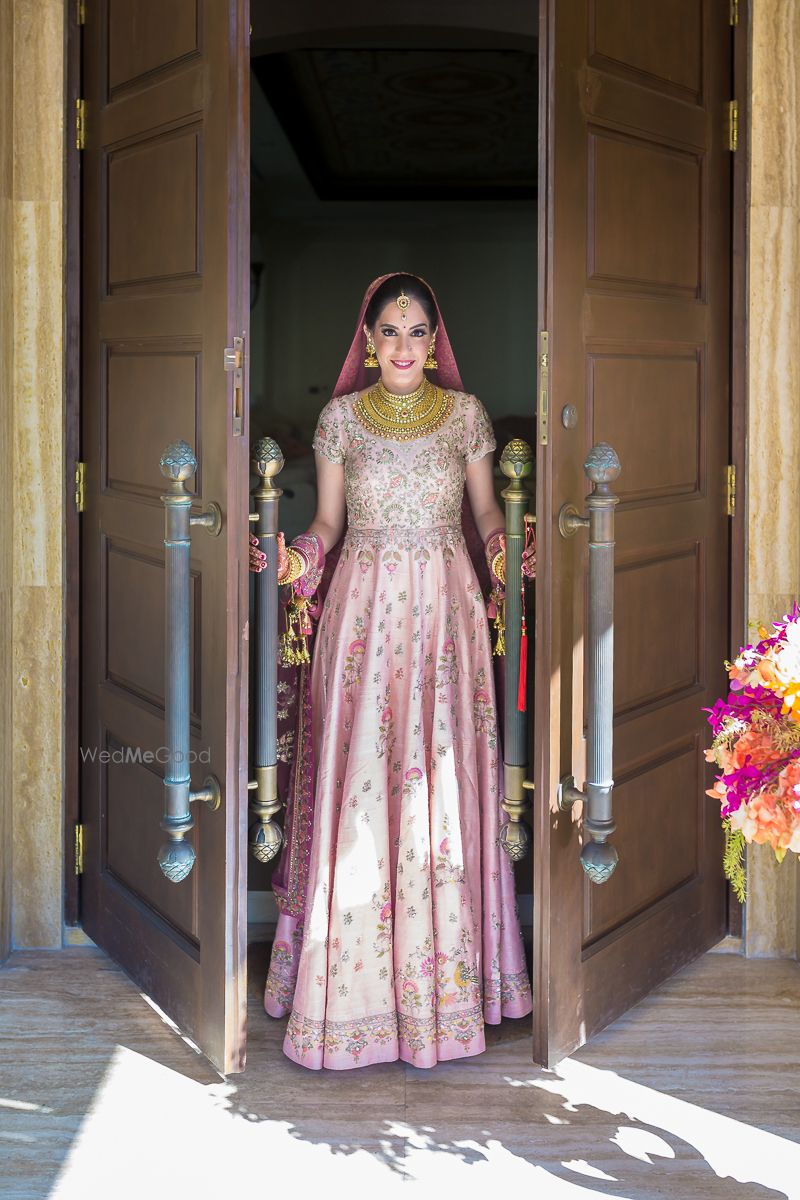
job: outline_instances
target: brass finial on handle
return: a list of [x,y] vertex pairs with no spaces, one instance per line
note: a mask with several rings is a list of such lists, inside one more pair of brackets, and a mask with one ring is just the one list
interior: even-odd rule
[[171,489],[180,494],[188,494],[185,487],[185,481],[196,473],[197,467],[197,461],[191,446],[185,441],[180,439],[167,446],[160,459],[160,469],[162,474],[169,482]]

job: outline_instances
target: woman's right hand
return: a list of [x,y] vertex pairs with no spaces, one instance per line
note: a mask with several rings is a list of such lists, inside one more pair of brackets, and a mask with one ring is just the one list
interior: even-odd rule
[[[267,555],[260,549],[258,538],[251,534],[249,540],[249,569],[255,573],[260,573],[267,567]],[[290,566],[290,561],[286,550],[284,533],[279,532],[276,537],[278,562],[278,584],[283,583]]]
[[267,559],[266,555],[259,547],[259,539],[250,533],[249,540],[249,570],[254,573],[259,573],[265,569],[267,564]]

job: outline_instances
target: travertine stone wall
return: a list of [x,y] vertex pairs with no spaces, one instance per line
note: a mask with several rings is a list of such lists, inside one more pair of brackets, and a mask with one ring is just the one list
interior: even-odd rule
[[0,512],[0,829],[2,898],[11,893],[13,943],[24,946],[60,947],[62,926],[63,805],[63,579],[63,224],[64,0],[0,0],[0,104],[2,172],[0,207],[0,476],[4,484]]
[[[11,398],[13,390],[13,316],[9,282],[13,274],[13,145],[12,124],[13,100],[13,0],[0,0],[0,282],[0,440],[0,479],[11,479],[13,470],[11,415]],[[11,939],[11,891],[12,827],[11,818],[13,729],[11,704],[12,552],[11,521],[0,505],[0,962],[8,955]]]
[[[748,590],[750,622],[766,623],[783,614],[800,592],[800,132],[800,4],[795,0],[752,0],[751,170],[749,212],[749,392],[748,498],[749,518]],[[778,867],[770,850],[754,847],[749,856],[749,902],[747,907],[745,944],[748,955],[794,956],[798,947],[798,867],[793,855]]]

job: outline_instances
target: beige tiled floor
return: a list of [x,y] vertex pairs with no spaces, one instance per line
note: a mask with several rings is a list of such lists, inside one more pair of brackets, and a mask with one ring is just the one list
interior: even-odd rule
[[158,1200],[164,1198],[297,1197],[412,1194],[452,1197],[523,1194],[531,1197],[740,1198],[800,1195],[800,965],[713,954],[694,964],[553,1072],[532,1066],[527,1022],[507,1022],[493,1032],[486,1055],[424,1071],[396,1063],[342,1073],[304,1071],[280,1054],[283,1024],[264,1017],[259,1000],[264,948],[254,948],[248,1069],[225,1082],[150,1007],[127,978],[99,951],[19,952],[0,971],[0,1196],[13,1200],[46,1197]]

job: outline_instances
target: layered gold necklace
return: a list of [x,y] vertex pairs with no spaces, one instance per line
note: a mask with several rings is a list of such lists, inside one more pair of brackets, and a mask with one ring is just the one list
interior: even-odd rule
[[442,391],[425,378],[420,387],[408,395],[397,395],[389,391],[381,381],[363,395],[357,398],[354,407],[357,417],[367,429],[381,437],[404,441],[422,437],[438,429],[447,419],[452,411],[454,400],[452,393]]

